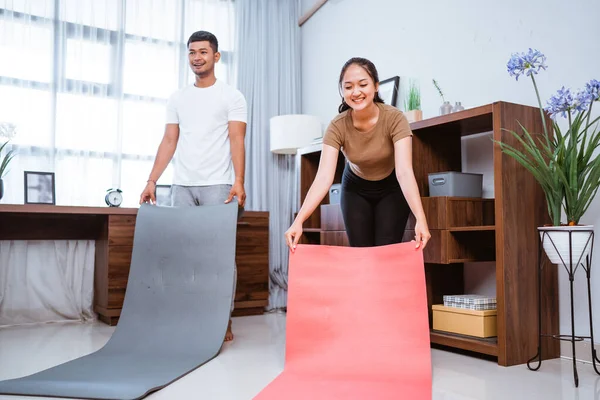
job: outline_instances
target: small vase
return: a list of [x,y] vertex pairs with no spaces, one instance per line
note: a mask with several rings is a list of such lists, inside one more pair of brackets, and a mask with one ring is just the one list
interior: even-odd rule
[[452,112],[452,106],[449,101],[444,101],[444,102],[440,108],[440,115],[444,115],[448,114]]
[[0,179],[0,201],[3,197],[4,191],[3,181],[4,180]]
[[422,120],[422,110],[412,110],[404,112],[404,113],[409,123],[420,121]]
[[465,109],[464,106],[462,106],[461,102],[456,102],[454,108],[453,107],[453,112],[463,111]]

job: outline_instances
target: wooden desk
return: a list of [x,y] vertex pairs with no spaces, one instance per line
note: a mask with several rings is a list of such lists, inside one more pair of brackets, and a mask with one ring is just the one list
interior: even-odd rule
[[[95,240],[95,283],[94,308],[101,320],[110,325],[115,325],[119,318],[125,295],[132,252],[137,208],[81,207],[41,205],[0,205],[0,240],[63,240],[80,239]],[[238,273],[234,316],[262,314],[268,302],[269,262],[269,213],[246,211],[238,224],[236,258]]]

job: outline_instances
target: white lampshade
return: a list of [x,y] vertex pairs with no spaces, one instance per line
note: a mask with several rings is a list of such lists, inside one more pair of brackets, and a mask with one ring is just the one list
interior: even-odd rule
[[308,145],[315,140],[322,136],[322,132],[320,120],[316,117],[309,115],[294,114],[296,115],[283,115],[274,117],[270,119],[270,151],[279,154],[296,154],[297,149]]

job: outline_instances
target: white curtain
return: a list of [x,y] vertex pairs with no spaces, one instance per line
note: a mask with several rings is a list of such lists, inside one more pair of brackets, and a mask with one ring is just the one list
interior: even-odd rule
[[0,262],[3,266],[0,270],[0,326],[18,325],[41,322],[56,322],[66,320],[77,320],[84,321],[96,319],[93,310],[93,288],[95,248],[93,240],[72,240],[51,242],[39,241],[0,241]]
[[[108,188],[122,188],[124,197],[123,207],[137,207],[140,195],[152,166],[157,148],[164,132],[165,106],[169,95],[178,88],[193,82],[187,59],[187,39],[194,31],[207,30],[215,34],[219,41],[222,58],[216,69],[217,78],[234,83],[232,63],[234,48],[234,9],[232,1],[214,0],[0,0],[0,122],[15,124],[17,132],[4,151],[13,150],[16,154],[4,179],[5,193],[0,204],[24,204],[24,171],[42,171],[55,173],[56,205],[105,206],[104,197]],[[23,267],[18,263],[6,264],[0,265],[0,276],[10,269]],[[158,183],[171,184],[172,171],[170,166]],[[29,280],[21,282],[22,296],[29,296]],[[40,254],[41,248],[27,246],[27,254]]]
[[271,1],[267,0],[236,0],[236,12],[238,87],[246,96],[249,106],[249,119],[247,149],[247,198],[248,210],[268,210],[270,214],[270,310],[287,307],[287,288],[288,252],[283,235],[292,222],[294,213],[298,210],[298,187],[295,156],[270,154],[269,135],[269,121],[272,116],[300,113],[301,107],[300,66],[300,31],[298,25],[298,5],[296,0]]

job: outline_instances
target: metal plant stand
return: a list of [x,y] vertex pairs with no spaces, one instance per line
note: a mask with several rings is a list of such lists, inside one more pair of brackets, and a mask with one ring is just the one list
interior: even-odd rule
[[[590,282],[594,234],[594,230],[582,230],[548,229],[543,231],[539,241],[538,270],[538,347],[537,354],[527,362],[528,369],[536,371],[541,367],[542,359],[541,340],[542,336],[571,342],[573,359],[573,370],[575,386],[578,387],[579,383],[576,362],[576,357],[575,342],[591,339],[591,343],[592,361],[595,372],[600,375],[597,363],[600,365],[600,361],[597,356],[594,346],[593,324],[593,320],[591,296],[591,286]],[[542,312],[541,308],[542,298],[541,288],[542,272],[542,257],[543,245],[545,240],[549,240],[559,255],[561,263],[567,272],[570,283],[571,335],[550,335],[542,333]],[[590,329],[590,336],[579,336],[575,335],[574,317],[574,284],[575,274],[580,265],[585,270],[587,279],[588,305]],[[548,235],[549,232],[559,232],[568,233],[569,239],[569,259],[565,261],[560,254],[551,236]],[[581,256],[578,261],[573,259],[572,237],[573,233],[590,233]],[[590,250],[589,255],[582,259],[589,245]],[[531,365],[536,359],[538,363],[536,367],[532,367]]]

